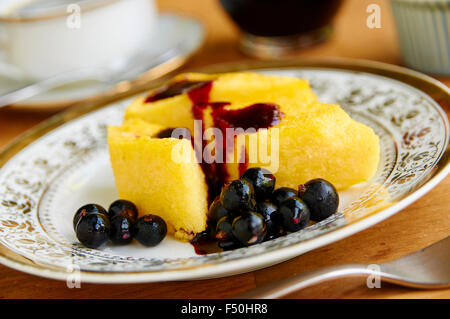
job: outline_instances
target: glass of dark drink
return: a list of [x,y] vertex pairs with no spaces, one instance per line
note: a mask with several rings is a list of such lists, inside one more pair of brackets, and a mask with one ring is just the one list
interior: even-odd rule
[[291,53],[300,48],[307,47],[327,39],[331,32],[331,21],[343,0],[219,0],[222,6],[237,26],[242,30],[241,47],[242,51],[250,55],[265,58],[272,58]]

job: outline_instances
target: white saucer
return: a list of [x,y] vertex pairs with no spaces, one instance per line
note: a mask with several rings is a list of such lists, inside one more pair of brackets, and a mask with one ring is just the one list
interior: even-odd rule
[[[149,57],[157,56],[176,47],[179,52],[170,60],[175,59],[183,61],[187,60],[200,46],[204,39],[204,29],[200,22],[190,18],[170,13],[163,13],[159,15],[158,30],[147,42],[143,43],[144,49],[149,55]],[[35,96],[29,99],[14,105],[11,107],[22,109],[29,109],[38,110],[63,108],[75,102],[96,96],[115,86],[108,85],[95,81],[84,82],[61,87]],[[7,92],[24,85],[25,84],[4,77],[0,77],[0,95]],[[167,72],[173,71],[173,68],[168,68]],[[176,67],[181,66],[177,63]]]

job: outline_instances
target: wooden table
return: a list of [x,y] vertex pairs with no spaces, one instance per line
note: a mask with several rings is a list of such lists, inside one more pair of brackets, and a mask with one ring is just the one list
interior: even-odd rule
[[[330,265],[353,263],[378,263],[400,257],[449,236],[450,232],[449,208],[450,204],[450,177],[447,178],[425,196],[401,212],[369,229],[281,264],[250,273],[219,279],[188,282],[168,282],[148,284],[108,285],[82,284],[81,289],[68,289],[65,282],[43,279],[0,266],[0,298],[226,298],[271,281],[286,277],[296,272],[307,271]],[[336,20],[334,36],[327,42],[299,52],[297,56],[337,56],[369,59],[398,64],[402,63],[395,29],[389,4],[382,0],[347,0],[341,8]],[[198,17],[209,30],[204,48],[185,66],[191,68],[203,66],[208,64],[249,59],[238,51],[238,31],[227,18],[216,0],[160,0],[159,5],[161,10],[168,10]],[[340,279],[291,294],[289,298],[450,298],[450,289],[430,291],[406,289],[383,283],[381,289],[370,289],[365,286],[365,279]],[[21,133],[47,118],[53,114],[29,113],[6,110],[0,110],[0,147],[5,145]],[[381,8],[382,29],[370,29],[366,27],[366,8],[369,3],[378,3]],[[450,78],[440,78],[445,84],[450,85]]]

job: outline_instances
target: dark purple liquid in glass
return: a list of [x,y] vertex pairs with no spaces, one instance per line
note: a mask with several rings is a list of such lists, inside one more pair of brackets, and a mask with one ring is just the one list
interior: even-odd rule
[[329,24],[342,1],[340,0],[219,0],[223,7],[235,23],[244,31],[253,35],[266,37],[279,36],[288,36],[295,35],[319,29]]

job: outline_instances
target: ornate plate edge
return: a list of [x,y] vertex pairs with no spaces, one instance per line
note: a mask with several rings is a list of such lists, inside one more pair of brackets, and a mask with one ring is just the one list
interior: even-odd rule
[[[315,249],[363,230],[393,215],[423,196],[447,176],[450,171],[450,160],[449,137],[447,133],[446,149],[436,166],[435,175],[409,195],[393,205],[383,209],[363,219],[359,220],[320,236],[302,242],[301,249],[296,245],[246,259],[246,266],[243,270],[240,261],[231,261],[212,266],[195,266],[174,270],[128,273],[103,273],[81,272],[80,276],[83,282],[104,283],[146,282],[172,280],[188,280],[219,277],[246,272],[264,267],[268,260],[275,260],[279,263],[311,250]],[[303,59],[282,61],[229,63],[213,65],[194,70],[198,72],[224,72],[248,70],[279,68],[307,67],[337,69],[375,74],[395,79],[412,86],[428,94],[441,106],[450,106],[450,89],[438,81],[426,75],[405,68],[379,62],[351,59],[331,59],[323,60]],[[71,109],[55,116],[21,135],[0,152],[0,168],[13,156],[25,147],[40,137],[62,124],[117,101],[111,98],[100,102],[88,102],[76,109]],[[20,255],[10,251],[5,246],[0,246],[0,262],[6,266],[31,274],[43,277],[64,280],[68,277],[68,273],[63,271],[36,264]],[[146,90],[159,86],[166,78],[156,80]],[[447,115],[442,109],[438,110],[445,116],[447,132],[449,127]]]

